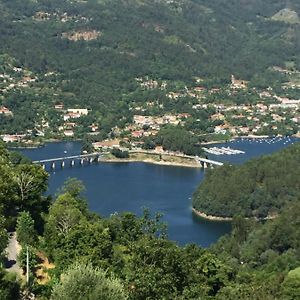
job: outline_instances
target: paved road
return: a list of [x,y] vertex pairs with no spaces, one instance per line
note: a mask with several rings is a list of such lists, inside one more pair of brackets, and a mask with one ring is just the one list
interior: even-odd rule
[[14,232],[10,234],[9,243],[6,249],[7,257],[6,267],[7,271],[11,272],[15,272],[19,274],[23,273],[17,262],[17,257],[19,253],[21,248],[16,238],[16,232]]

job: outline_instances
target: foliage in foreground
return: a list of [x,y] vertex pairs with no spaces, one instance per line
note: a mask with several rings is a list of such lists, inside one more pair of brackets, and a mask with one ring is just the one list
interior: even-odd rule
[[[23,244],[34,243],[36,249],[30,248],[32,258],[37,258],[34,254],[41,250],[54,265],[54,269],[45,268],[44,272],[48,273],[48,279],[41,284],[36,278],[28,288],[34,292],[38,299],[121,299],[139,300],[150,299],[174,299],[178,300],[197,299],[248,299],[278,299],[282,300],[297,299],[300,292],[299,280],[300,252],[300,206],[299,201],[293,201],[286,205],[278,217],[263,224],[252,219],[246,220],[239,216],[234,218],[232,234],[222,238],[210,249],[203,249],[195,244],[182,247],[167,239],[166,227],[161,221],[160,214],[152,218],[147,210],[140,218],[131,213],[115,214],[106,219],[90,212],[83,194],[84,187],[81,182],[71,178],[58,193],[56,201],[39,212],[39,216],[35,218],[37,211],[35,207],[28,211],[31,207],[26,201],[37,201],[42,198],[40,193],[26,196],[17,220],[18,233]],[[0,299],[19,299],[20,283],[0,269]],[[0,168],[7,168],[12,173],[31,168],[31,166],[12,166],[3,151]],[[11,177],[2,177],[1,191],[11,183]],[[37,267],[38,260],[31,259],[30,268],[33,275]],[[5,218],[15,218],[16,207],[12,206],[13,215],[6,214]],[[23,267],[25,262],[25,251],[19,256]],[[2,231],[5,246],[7,238],[6,230]],[[21,191],[17,189],[16,199],[22,198]],[[40,172],[33,176],[33,182],[37,182]],[[43,224],[36,226],[36,220],[43,219]],[[31,235],[36,235],[35,226],[39,235],[31,241]],[[0,198],[0,204],[6,204],[5,199]],[[293,156],[286,156],[288,160],[294,160]],[[11,225],[3,220],[2,224]],[[22,226],[28,229],[28,235]],[[290,151],[296,151],[294,146]]]
[[126,298],[124,289],[119,279],[107,277],[107,273],[98,268],[93,268],[90,264],[86,265],[82,264],[75,264],[68,269],[66,273],[62,274],[62,279],[60,283],[54,286],[51,297],[51,299],[56,300],[87,300],[85,299],[94,300],[102,299],[105,300],[125,300]]

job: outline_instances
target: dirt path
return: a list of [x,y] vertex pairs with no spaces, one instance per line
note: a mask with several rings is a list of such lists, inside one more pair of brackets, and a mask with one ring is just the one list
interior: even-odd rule
[[8,245],[6,249],[7,257],[6,266],[6,270],[10,272],[14,272],[20,274],[21,276],[22,272],[22,271],[17,262],[17,257],[21,249],[21,247],[18,242],[16,238],[16,232],[12,232],[14,233],[10,233],[10,236]]

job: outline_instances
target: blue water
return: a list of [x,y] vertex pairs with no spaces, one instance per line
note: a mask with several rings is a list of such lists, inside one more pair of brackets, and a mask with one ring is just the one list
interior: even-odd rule
[[[152,213],[159,212],[164,214],[163,219],[168,225],[169,238],[183,245],[189,243],[195,243],[205,247],[216,241],[220,237],[230,231],[230,223],[224,222],[213,222],[204,220],[194,216],[191,210],[191,196],[205,175],[205,171],[199,169],[176,167],[154,165],[142,163],[101,163],[85,166],[65,167],[62,171],[59,167],[54,171],[50,171],[49,188],[49,193],[53,195],[68,177],[75,177],[83,181],[86,187],[86,196],[91,210],[96,212],[103,216],[108,216],[113,213],[118,212],[129,211],[141,215],[144,206],[149,208]],[[225,146],[246,151],[244,155],[218,156],[209,156],[220,161],[229,161],[233,163],[241,163],[252,157],[273,152],[282,148],[295,141],[286,143],[279,141],[275,143],[263,142],[263,143],[245,140],[239,140],[217,146]],[[44,148],[23,150],[22,153],[34,160],[58,157],[79,154],[81,145],[77,142],[48,143]]]
[[228,147],[246,152],[245,154],[231,155],[216,155],[208,154],[209,158],[219,161],[232,163],[239,164],[244,162],[249,159],[263,155],[271,154],[272,153],[299,141],[300,140],[296,138],[284,137],[274,137],[276,138],[260,139],[249,139],[251,138],[243,139],[237,139],[233,141],[226,143],[214,144],[209,147]]

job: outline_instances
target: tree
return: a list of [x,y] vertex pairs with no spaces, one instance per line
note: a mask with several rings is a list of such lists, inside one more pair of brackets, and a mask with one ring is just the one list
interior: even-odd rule
[[[4,163],[0,165],[0,212],[5,218],[6,228],[13,229],[14,225],[15,225],[16,205],[15,206],[17,196],[15,192],[14,191],[13,170],[10,168],[8,164]],[[1,155],[0,157],[0,161],[2,159]]]
[[54,300],[88,300],[122,300],[127,299],[124,289],[120,281],[112,276],[107,276],[108,274],[100,268],[94,268],[89,264],[86,265],[77,263],[73,265],[62,275],[60,283],[54,286],[51,297]]
[[29,164],[31,162],[29,158],[28,158],[22,154],[18,152],[14,151],[12,152],[10,152],[9,156],[10,160],[13,165],[24,164]]
[[154,141],[149,137],[148,137],[144,139],[144,143],[142,147],[143,149],[150,150],[155,149],[155,145],[156,146]]
[[51,206],[47,220],[46,227],[46,232],[50,231],[54,235],[49,238],[55,238],[56,236],[63,235],[63,236],[67,235],[70,230],[77,224],[78,224],[81,219],[86,218],[81,210],[81,206],[76,199],[69,194],[64,194],[59,196],[53,205]]
[[41,214],[47,212],[50,204],[50,198],[43,196],[49,186],[47,186],[48,180],[48,173],[43,170],[41,166],[30,164],[21,164],[14,167],[14,173],[13,177],[14,185],[16,192],[16,196],[15,207],[16,213],[23,211],[28,211],[31,215],[35,221],[35,225],[37,229],[41,229],[43,224],[43,220]]
[[16,225],[17,238],[18,240],[23,246],[32,245],[36,239],[36,232],[34,228],[34,221],[30,215],[29,213],[24,211],[20,213],[17,219],[17,227]]
[[0,259],[8,243],[8,234],[6,229],[5,228],[5,220],[3,216],[0,216]]
[[86,135],[82,141],[82,147],[81,152],[84,153],[90,153],[94,152],[94,150],[91,137],[87,136]]
[[20,296],[20,285],[18,281],[17,280],[16,276],[10,276],[2,269],[0,269],[0,299],[3,300],[18,300]]
[[15,176],[15,180],[19,192],[20,204],[23,207],[29,206],[33,203],[24,203],[28,200],[30,202],[33,200],[38,200],[42,194],[46,191],[47,187],[47,183],[48,175],[40,166],[35,165],[31,165],[25,164],[27,165],[18,165],[16,169]]
[[113,148],[111,151],[111,154],[115,156],[117,158],[129,158],[129,154],[128,151],[123,151],[117,148]]
[[[29,268],[31,272],[33,272],[38,263],[39,259],[36,253],[36,250],[31,246],[28,247],[29,264]],[[26,270],[27,262],[27,245],[26,247],[22,247],[17,259],[21,268],[24,270]]]
[[284,299],[288,299],[293,300],[300,299],[300,267],[296,269],[289,272],[286,279],[284,281],[282,285],[282,295]]
[[162,239],[150,238],[145,236],[136,241],[132,246],[132,256],[126,267],[126,279],[130,288],[130,298],[138,300],[145,299],[175,299],[177,294],[181,290],[184,276],[181,266],[182,260],[180,249],[173,242]]
[[74,198],[81,198],[83,193],[85,192],[85,187],[82,181],[79,180],[75,178],[68,178],[64,183],[62,187],[58,190],[58,195],[65,194],[69,194]]
[[82,204],[82,202],[73,197],[68,193],[59,196],[50,208],[49,213],[46,219],[45,230],[44,234],[46,245],[47,252],[51,255],[55,256],[56,251],[67,236],[72,229],[86,219],[86,206]]

